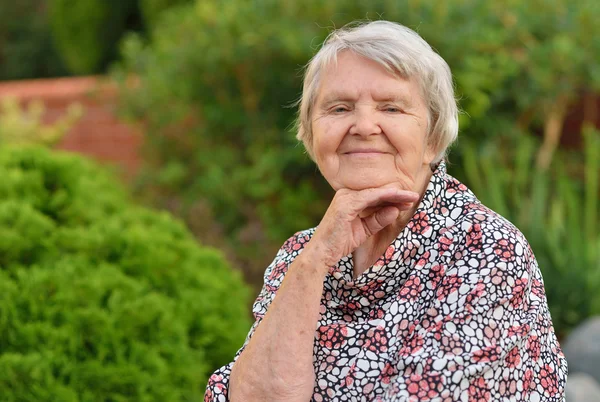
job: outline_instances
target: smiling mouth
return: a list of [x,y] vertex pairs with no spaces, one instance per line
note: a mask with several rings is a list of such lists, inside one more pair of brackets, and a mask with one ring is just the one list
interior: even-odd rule
[[359,151],[353,151],[344,153],[345,155],[364,156],[369,156],[380,155],[385,154],[385,152],[372,150],[363,150]]

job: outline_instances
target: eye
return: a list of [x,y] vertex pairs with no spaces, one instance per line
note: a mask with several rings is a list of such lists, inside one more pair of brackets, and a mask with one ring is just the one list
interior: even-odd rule
[[403,111],[398,107],[392,105],[388,105],[383,108],[383,109],[385,112],[394,113],[399,113]]
[[331,109],[331,112],[335,114],[340,114],[350,110],[349,109],[348,107],[343,105],[338,105],[340,106],[336,106]]

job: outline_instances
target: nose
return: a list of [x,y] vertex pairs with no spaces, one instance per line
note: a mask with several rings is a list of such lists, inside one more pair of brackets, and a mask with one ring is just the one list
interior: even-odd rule
[[377,119],[376,111],[356,107],[354,115],[355,118],[353,124],[350,129],[349,133],[353,135],[368,136],[376,134],[381,134],[382,130]]

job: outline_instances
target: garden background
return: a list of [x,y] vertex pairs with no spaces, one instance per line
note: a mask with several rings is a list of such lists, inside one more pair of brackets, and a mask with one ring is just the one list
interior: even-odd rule
[[[250,306],[262,283],[262,274],[283,242],[295,232],[317,225],[333,194],[295,138],[292,125],[296,110],[290,106],[300,95],[302,69],[331,29],[357,19],[397,21],[417,31],[444,57],[452,69],[461,108],[459,140],[449,155],[449,172],[469,186],[484,203],[512,221],[527,236],[541,268],[556,330],[562,340],[584,320],[600,315],[600,2],[593,0],[508,0],[501,2],[477,0],[338,1],[294,0],[0,0],[0,401],[200,401],[210,372],[230,360],[250,328]],[[47,101],[75,91],[56,111]],[[105,125],[92,111],[100,108],[113,122]]]

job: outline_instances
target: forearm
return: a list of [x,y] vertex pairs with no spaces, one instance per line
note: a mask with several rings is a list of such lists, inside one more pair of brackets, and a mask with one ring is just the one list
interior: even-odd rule
[[246,401],[309,401],[314,381],[313,357],[314,334],[320,315],[319,310],[323,287],[323,280],[328,270],[313,257],[313,253],[306,249],[289,267],[285,277],[265,316],[232,369],[230,387],[231,402]]

